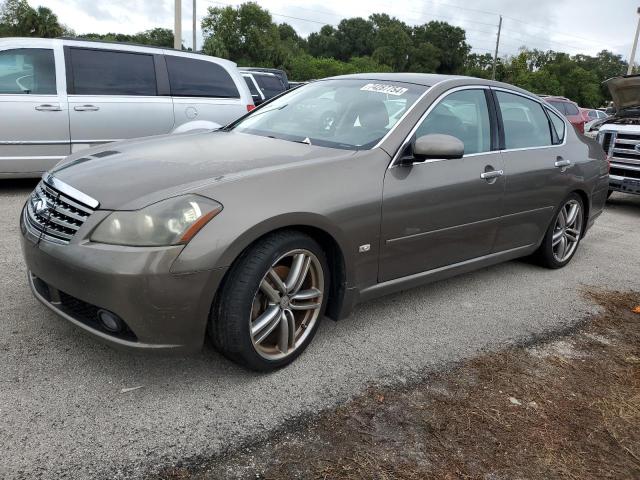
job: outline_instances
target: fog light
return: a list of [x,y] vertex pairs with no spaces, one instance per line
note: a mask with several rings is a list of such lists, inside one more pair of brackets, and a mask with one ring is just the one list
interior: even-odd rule
[[106,330],[112,333],[117,333],[123,330],[123,322],[118,316],[113,313],[106,310],[100,309],[97,314],[100,325]]

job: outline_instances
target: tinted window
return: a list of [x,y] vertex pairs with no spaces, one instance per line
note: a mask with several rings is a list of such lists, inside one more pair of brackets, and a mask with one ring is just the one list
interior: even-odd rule
[[559,111],[562,113],[566,114],[565,104],[564,102],[556,101],[548,101],[548,103],[554,107]]
[[166,60],[171,88],[171,95],[176,96],[205,97],[232,98],[239,98],[239,92],[233,80],[227,71],[221,66],[215,63],[203,60],[167,55]]
[[255,97],[260,98],[260,97],[259,93],[252,80],[251,77],[245,76],[243,76],[244,79],[249,89],[252,96]]
[[579,114],[579,110],[577,106],[575,104],[566,102],[565,105],[565,113],[568,115],[577,115]]
[[490,139],[491,135],[489,114],[484,91],[482,90],[462,90],[451,94],[446,97],[433,109],[418,128],[416,132],[416,137],[431,134],[444,134],[453,136],[461,140],[465,145],[465,154],[491,151]]
[[267,75],[253,75],[267,100],[279,94],[285,90],[284,86],[279,78],[275,76]]
[[535,101],[518,95],[502,92],[496,92],[504,126],[505,146],[508,149],[547,146],[552,144],[551,133],[548,119],[541,105]]
[[549,110],[547,110],[553,126],[557,135],[558,143],[562,143],[564,141],[565,131],[565,127],[566,129],[565,123],[563,119],[553,112]]
[[73,80],[73,88],[70,93],[85,95],[130,95],[151,96],[156,95],[156,77],[153,56],[144,54],[99,50],[71,48],[70,52]]
[[0,94],[56,94],[56,80],[54,54],[52,50],[44,49],[14,49],[0,52]]

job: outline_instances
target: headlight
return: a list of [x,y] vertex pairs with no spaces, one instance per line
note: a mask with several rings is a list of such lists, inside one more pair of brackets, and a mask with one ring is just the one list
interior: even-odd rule
[[222,205],[210,199],[197,195],[187,195],[170,198],[148,206],[140,210],[134,211],[114,211],[98,225],[91,237],[92,241],[101,243],[134,246],[163,246],[185,244],[210,220],[223,210]]

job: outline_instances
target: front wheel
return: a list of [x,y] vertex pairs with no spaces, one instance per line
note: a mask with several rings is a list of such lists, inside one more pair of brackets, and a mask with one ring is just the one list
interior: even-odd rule
[[546,233],[541,245],[536,253],[537,258],[542,265],[554,269],[561,268],[570,262],[577,249],[583,234],[584,212],[584,207],[582,199],[579,195],[572,193],[563,203]]
[[318,327],[326,305],[326,293],[329,287],[329,273],[325,254],[317,242],[305,234],[294,231],[282,231],[268,235],[246,250],[233,265],[212,310],[209,331],[215,346],[227,357],[254,370],[267,371],[283,367],[298,357],[311,341]]

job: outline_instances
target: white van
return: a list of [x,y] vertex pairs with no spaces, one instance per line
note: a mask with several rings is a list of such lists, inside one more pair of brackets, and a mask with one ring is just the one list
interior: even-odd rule
[[0,38],[0,177],[37,177],[70,153],[96,145],[124,139],[200,129],[212,129],[228,124],[255,107],[247,85],[233,62],[213,57],[157,47],[66,39]]

